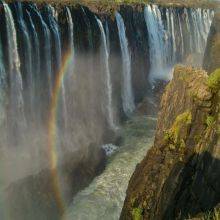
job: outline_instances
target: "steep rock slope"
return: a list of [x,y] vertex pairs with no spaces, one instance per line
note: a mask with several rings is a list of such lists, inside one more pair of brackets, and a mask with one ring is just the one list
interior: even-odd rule
[[208,39],[208,42],[206,50],[204,59],[204,63],[203,68],[210,73],[220,66],[220,12],[216,13],[211,27],[210,32]]
[[148,153],[144,160],[138,165],[130,181],[124,206],[120,219],[182,219],[197,215],[213,209],[220,201],[220,150],[219,127],[220,119],[219,108],[220,101],[219,97],[220,79],[220,69],[209,76],[204,71],[178,66],[174,72],[174,78],[167,87],[162,98],[155,141],[154,145]]

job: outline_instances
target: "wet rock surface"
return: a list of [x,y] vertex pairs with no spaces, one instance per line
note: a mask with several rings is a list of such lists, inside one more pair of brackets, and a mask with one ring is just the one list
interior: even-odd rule
[[175,70],[174,78],[166,88],[165,92],[162,98],[155,141],[154,145],[148,153],[144,160],[138,165],[130,181],[124,206],[120,219],[182,219],[195,216],[199,214],[212,210],[220,201],[220,171],[219,120],[219,88],[214,91],[210,86],[210,78],[205,71],[178,66]]

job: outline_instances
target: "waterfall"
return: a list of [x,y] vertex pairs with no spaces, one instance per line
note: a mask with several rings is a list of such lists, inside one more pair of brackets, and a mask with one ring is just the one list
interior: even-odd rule
[[23,85],[22,78],[20,70],[20,60],[18,52],[17,41],[17,35],[13,18],[12,13],[8,5],[4,3],[3,4],[5,12],[6,27],[7,35],[8,43],[7,41],[8,51],[8,66],[10,85],[10,118],[9,116],[11,126],[13,130],[21,126],[23,127],[25,124],[24,110],[23,91]]
[[196,64],[200,66],[204,54],[207,38],[209,31],[213,14],[211,10],[206,11],[206,9],[186,9],[185,7],[183,11],[176,11],[172,8],[167,8],[165,11],[165,19],[161,19],[163,18],[162,11],[158,6],[154,5],[147,5],[144,11],[145,21],[147,26],[148,32],[148,37],[150,49],[150,65],[151,63],[149,79],[152,84],[154,84],[156,80],[170,80],[172,76],[171,71],[174,65],[179,62],[184,63],[189,55],[194,55],[197,59]]
[[83,17],[88,29],[88,35],[89,47],[93,49],[92,32],[91,25],[91,24],[89,19],[84,8],[85,7],[81,7],[82,11],[84,16]]
[[[74,70],[75,62],[75,57],[74,40],[74,26],[72,17],[71,12],[69,8],[70,7],[66,7],[66,14],[68,25],[68,53],[70,53],[71,59],[70,63],[68,66],[66,79],[64,82],[64,78],[62,83],[68,87],[66,88],[73,86],[69,83],[72,83],[73,76],[75,69]],[[66,99],[70,105],[71,102],[72,103],[73,98],[67,94],[65,94]],[[67,120],[66,125],[67,128],[69,124],[69,123]],[[68,108],[66,108],[66,114],[68,114]]]
[[[39,105],[40,101],[40,100],[38,97],[37,85],[40,83],[40,48],[39,37],[34,24],[31,16],[29,11],[26,11],[27,20],[27,24],[28,26],[32,44],[31,43],[32,50],[31,48],[32,54],[31,53],[32,59],[32,78],[33,82],[32,87],[33,85],[32,92],[33,97],[32,100],[32,104],[34,107],[34,109],[32,109],[34,116],[35,120],[37,121],[40,117],[39,113],[40,111]],[[37,107],[37,111],[36,109]]]
[[24,95],[25,103],[24,101],[25,110],[25,114],[28,113],[31,119],[32,120],[34,116],[33,112],[35,107],[34,106],[34,99],[35,95],[34,90],[35,86],[34,75],[32,65],[32,49],[30,37],[24,18],[21,2],[16,2],[15,5],[16,16],[16,20],[18,24],[18,29],[21,36],[19,39],[21,39],[22,45],[20,53],[21,61],[22,59],[21,65],[21,69],[24,75],[24,83],[26,87],[27,93],[26,91]]
[[185,57],[184,56],[184,43],[183,32],[182,25],[179,13],[177,16],[178,16],[178,25],[180,30],[181,44],[181,58]]
[[123,77],[122,90],[122,94],[123,108],[126,115],[128,116],[134,111],[135,107],[133,93],[132,85],[131,66],[131,57],[128,46],[128,41],[126,35],[126,31],[123,19],[120,13],[116,12],[116,20],[118,28],[119,37],[121,50],[122,55],[123,67]]
[[[61,39],[59,27],[56,21],[54,16],[56,13],[55,9],[51,6],[48,6],[47,11],[49,15],[48,19],[49,19],[48,23],[48,27],[50,27],[51,31],[51,35],[52,33],[53,37],[55,44],[54,43],[55,47],[54,62],[55,66],[53,72],[56,74],[60,71],[62,59],[61,45]],[[67,114],[66,92],[65,83],[64,85],[64,80],[62,80],[61,90],[62,96],[61,95],[62,109],[62,116],[64,128],[66,128],[68,119]]]
[[[91,186],[74,197],[73,214],[69,218],[105,219],[118,219],[125,196],[126,187],[134,168],[144,155],[154,136],[153,128],[156,121],[144,116],[139,117],[139,113],[145,114],[146,105],[150,107],[148,112],[153,113],[157,99],[149,87],[150,83],[161,91],[159,80],[168,80],[172,77],[170,73],[175,63],[190,63],[190,59],[202,58],[214,11],[206,9],[165,7],[153,5],[149,5],[142,11],[123,6],[125,17],[117,11],[113,22],[108,15],[103,15],[101,20],[98,14],[106,11],[102,9],[96,14],[87,7],[63,3],[50,5],[46,3],[41,4],[25,1],[9,1],[1,4],[0,18],[0,153],[2,171],[0,177],[0,210],[6,211],[11,219],[61,219],[60,213],[68,204],[69,198],[75,196],[78,190],[82,190],[103,167],[106,157],[115,154],[108,160],[104,174],[96,179]],[[133,114],[136,102],[138,106],[137,114]],[[108,142],[115,142],[122,147],[119,147]],[[120,120],[123,124],[118,130]],[[197,62],[191,62],[193,66]]]
[[[164,47],[166,44],[164,36],[165,31],[164,28],[161,18],[161,13],[157,6],[153,5],[153,6],[148,5],[147,7],[146,5],[144,12],[145,20],[147,25],[149,41],[150,51],[150,62],[151,66],[149,78],[151,83],[154,83],[155,78],[156,79],[162,79],[169,80],[170,78],[169,74],[170,70],[170,66],[167,65],[167,61],[171,60],[172,55],[171,57],[168,47]],[[170,21],[170,19],[168,20],[169,28],[173,30],[173,24],[172,17]],[[171,53],[174,53],[175,47],[173,43],[173,52]],[[173,36],[173,32],[172,30],[169,34]]]
[[40,13],[37,8],[33,8],[33,10],[38,18],[41,25],[40,24],[43,34],[43,49],[42,53],[44,56],[45,62],[42,62],[41,65],[41,72],[45,72],[47,76],[47,82],[49,89],[49,95],[51,98],[52,92],[52,87],[53,89],[52,80],[52,63],[51,40],[51,34],[49,29],[47,25],[43,19]]
[[105,81],[106,85],[107,99],[107,103],[108,121],[110,126],[113,130],[117,130],[117,126],[115,125],[114,118],[112,98],[112,86],[110,69],[109,64],[109,53],[110,53],[106,36],[103,26],[102,22],[96,17],[96,19],[100,29],[102,38],[102,42],[104,51],[104,58],[105,70],[106,78],[105,76],[106,82]]
[[[67,13],[68,27],[69,47],[70,50],[72,55],[74,55],[74,35],[73,37],[74,33],[74,27],[72,18],[70,10],[68,7],[66,7]],[[72,59],[74,62],[73,58]]]
[[6,118],[5,112],[5,108],[6,94],[7,96],[6,91],[7,86],[6,77],[6,73],[4,64],[3,55],[1,36],[0,39],[0,128],[2,127],[3,123]]

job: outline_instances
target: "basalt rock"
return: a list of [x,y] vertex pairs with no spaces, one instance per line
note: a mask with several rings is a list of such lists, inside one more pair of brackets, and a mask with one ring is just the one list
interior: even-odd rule
[[125,220],[136,219],[183,219],[196,216],[214,209],[220,202],[220,149],[219,126],[220,121],[219,114],[220,102],[219,85],[219,72],[217,71],[209,77],[205,71],[178,66],[174,72],[174,78],[167,86],[162,98],[155,141],[154,145],[148,153],[144,160],[138,165],[130,181],[124,206],[121,215],[121,219]]
[[210,34],[209,34],[207,46],[204,59],[204,63],[203,68],[210,73],[214,71],[216,69],[220,67],[220,12],[216,12],[215,15],[210,31]]

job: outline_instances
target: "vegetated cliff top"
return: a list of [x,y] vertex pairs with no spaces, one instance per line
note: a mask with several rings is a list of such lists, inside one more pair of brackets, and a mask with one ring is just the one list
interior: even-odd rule
[[[122,5],[131,5],[136,6],[134,5],[153,4],[157,4],[166,7],[185,7],[200,8],[198,7],[205,8],[212,8],[214,9],[220,6],[220,4],[218,0],[166,0],[28,0],[39,4],[43,4],[47,3],[58,6],[68,5],[73,6],[80,4],[89,7],[92,11],[97,12],[102,12],[111,11],[116,9]],[[13,2],[13,0],[6,0],[6,2]],[[27,1],[25,0],[20,0],[23,1]]]

